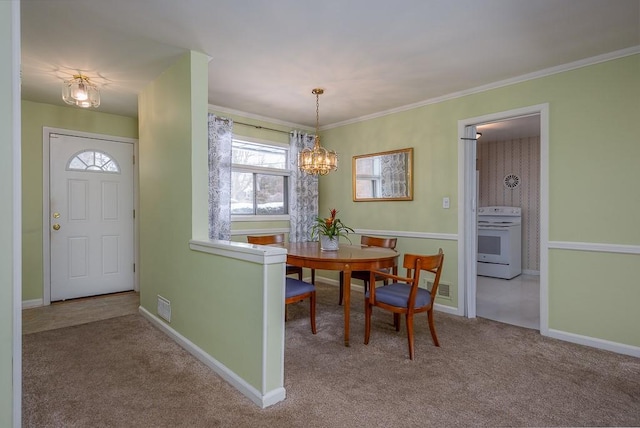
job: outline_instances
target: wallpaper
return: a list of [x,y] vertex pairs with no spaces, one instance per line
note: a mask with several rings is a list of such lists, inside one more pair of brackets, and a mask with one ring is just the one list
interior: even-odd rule
[[[479,172],[479,206],[516,206],[522,208],[522,270],[529,273],[539,273],[540,235],[540,217],[539,213],[540,189],[540,148],[539,137],[528,137],[504,141],[478,141],[477,150],[477,164]],[[512,188],[505,185],[505,179],[509,176],[509,184]],[[516,179],[518,184],[514,186]]]

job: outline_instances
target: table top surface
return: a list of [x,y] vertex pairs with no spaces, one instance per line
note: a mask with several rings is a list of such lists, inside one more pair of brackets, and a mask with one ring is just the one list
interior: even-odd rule
[[372,261],[376,261],[381,259],[394,258],[398,256],[398,252],[388,248],[374,247],[368,246],[340,244],[338,250],[334,251],[321,251],[319,242],[298,242],[296,243],[286,243],[282,246],[287,249],[289,256],[321,261],[326,260],[350,262],[356,261],[361,262]]

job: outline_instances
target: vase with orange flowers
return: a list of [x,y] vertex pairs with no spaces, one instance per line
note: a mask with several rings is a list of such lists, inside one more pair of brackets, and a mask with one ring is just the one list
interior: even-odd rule
[[311,238],[314,239],[319,236],[322,250],[327,251],[334,251],[338,249],[339,241],[339,237],[344,237],[350,242],[351,242],[348,237],[348,233],[354,233],[353,229],[343,224],[339,218],[335,218],[338,212],[336,209],[331,209],[330,212],[331,216],[328,218],[316,217],[315,222],[312,227],[311,232]]

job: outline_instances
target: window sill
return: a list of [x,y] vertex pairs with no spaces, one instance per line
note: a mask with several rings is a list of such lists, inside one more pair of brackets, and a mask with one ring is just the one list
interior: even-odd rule
[[290,215],[231,215],[231,222],[255,222],[276,221],[290,221]]

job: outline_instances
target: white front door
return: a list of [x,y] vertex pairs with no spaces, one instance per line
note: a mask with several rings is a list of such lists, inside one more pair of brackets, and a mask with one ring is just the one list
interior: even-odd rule
[[50,208],[49,219],[51,274],[51,301],[125,291],[134,289],[133,144],[98,139],[55,134],[50,134]]

